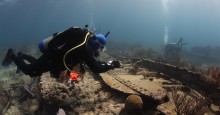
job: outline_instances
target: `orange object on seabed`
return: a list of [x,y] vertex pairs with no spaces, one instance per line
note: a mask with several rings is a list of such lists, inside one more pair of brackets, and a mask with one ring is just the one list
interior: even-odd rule
[[71,71],[69,80],[78,81],[79,74],[72,72]]

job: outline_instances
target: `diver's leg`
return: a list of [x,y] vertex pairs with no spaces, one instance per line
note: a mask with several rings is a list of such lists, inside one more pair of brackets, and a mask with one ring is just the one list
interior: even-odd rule
[[22,70],[22,72],[26,74],[26,75],[30,75],[32,77],[39,76],[44,72],[48,71],[48,57],[50,56],[46,55],[43,55],[38,59],[34,61],[32,60],[33,62],[30,64],[26,64],[22,58],[20,58],[13,53],[11,57],[11,58],[18,67],[18,68]]
[[13,53],[11,56],[11,58],[17,66],[20,70],[21,68],[21,70],[24,74],[29,75],[32,73],[32,68],[34,68],[29,66],[32,64],[26,64],[22,58],[20,58]]
[[[18,52],[18,57],[24,60],[26,60],[31,63],[32,63],[37,60],[37,59],[30,55],[25,54],[21,52]],[[21,69],[17,67],[16,73],[20,73],[21,71]]]
[[4,66],[8,66],[13,60],[17,66],[26,74],[30,73],[29,72],[28,69],[28,65],[26,64],[22,58],[17,57],[14,53],[12,49],[9,49],[7,52],[6,56],[3,61],[2,64]]
[[34,57],[30,55],[25,54],[21,52],[18,52],[18,57],[20,57],[22,59],[26,60],[31,63],[35,62],[37,59]]
[[13,60],[15,64],[16,64],[19,69],[21,69],[24,74],[29,75],[32,77],[38,76],[45,72],[49,70],[50,66],[50,61],[49,61],[53,56],[53,54],[45,54],[43,55],[38,59],[34,61],[33,58],[32,59],[33,62],[30,64],[26,64],[24,61],[24,59],[20,58],[14,54],[13,50],[11,49],[9,49],[5,58],[3,61],[2,65],[4,66],[8,66]]

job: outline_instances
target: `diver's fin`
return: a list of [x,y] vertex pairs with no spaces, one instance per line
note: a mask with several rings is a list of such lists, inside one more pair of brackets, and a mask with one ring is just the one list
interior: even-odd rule
[[16,73],[21,73],[21,68],[20,70],[17,66]]
[[8,49],[6,56],[3,61],[2,64],[2,66],[7,66],[12,63],[12,61],[11,57],[13,53],[13,50],[12,49]]

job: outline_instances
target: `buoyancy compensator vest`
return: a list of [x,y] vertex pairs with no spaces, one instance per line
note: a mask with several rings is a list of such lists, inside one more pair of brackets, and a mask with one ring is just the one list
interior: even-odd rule
[[53,34],[53,35],[40,41],[38,45],[41,52],[44,53],[51,50],[57,50],[57,49],[61,50],[66,51],[75,46],[83,42],[84,39],[81,38],[84,38],[87,32],[83,29],[76,27],[72,27],[62,32]]

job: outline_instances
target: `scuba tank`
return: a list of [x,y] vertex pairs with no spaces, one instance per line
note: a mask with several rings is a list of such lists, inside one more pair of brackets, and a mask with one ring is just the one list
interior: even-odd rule
[[[43,39],[45,40],[40,41],[38,45],[41,52],[44,53],[50,50],[64,49],[68,49],[68,48],[64,46],[68,44],[73,44],[77,45],[78,44],[82,41],[81,39],[84,34],[83,33],[82,29],[77,27],[72,27],[62,32],[52,34],[54,35],[47,38]],[[75,39],[75,41],[74,41],[71,39]],[[68,43],[70,42],[75,42],[73,43]]]
[[47,38],[44,39],[38,43],[38,46],[41,52],[44,53],[48,50],[48,45],[50,41],[54,38],[54,36],[58,35],[60,33],[56,32],[58,33],[55,33],[51,36]]

